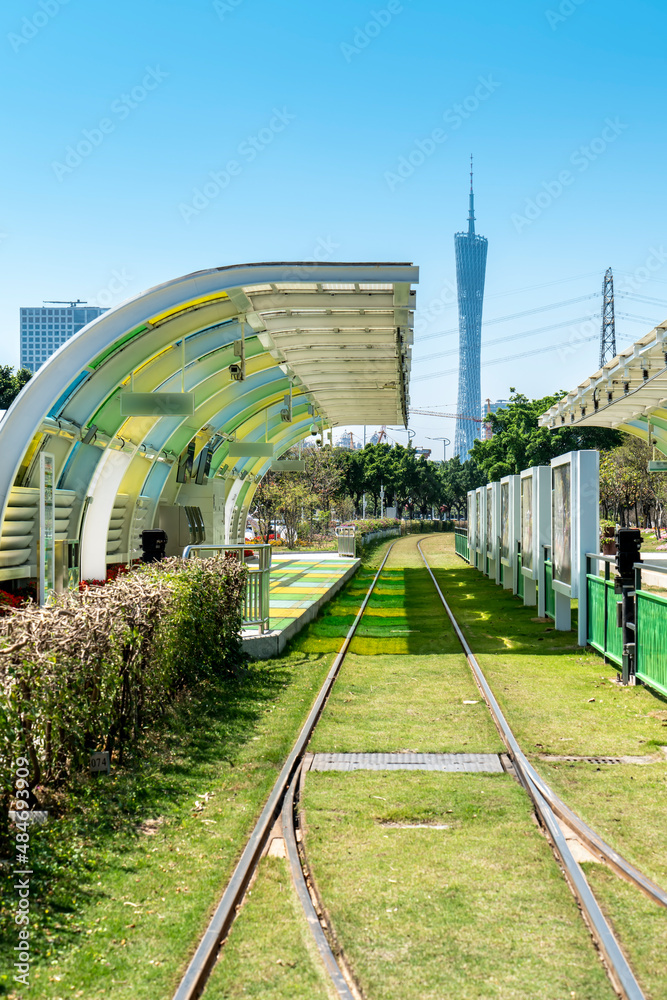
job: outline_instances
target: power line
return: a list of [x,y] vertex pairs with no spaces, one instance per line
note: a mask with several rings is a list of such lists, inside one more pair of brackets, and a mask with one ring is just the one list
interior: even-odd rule
[[[488,347],[507,342],[525,338],[558,329],[593,320],[594,316],[588,315],[535,329],[501,337],[495,339],[484,343],[482,347]],[[413,358],[412,365],[434,360],[441,357],[447,356],[452,354],[452,349],[448,350],[429,354],[419,358]]]
[[[494,318],[490,320],[483,320],[482,324],[483,328],[492,325],[509,321],[549,310],[563,307],[583,301],[598,297],[599,292],[567,300],[537,307],[527,310],[501,317]],[[416,342],[417,346],[425,341],[439,337],[450,336],[459,332],[459,328],[458,327],[445,331],[428,334],[419,338]]]
[[635,301],[647,304],[660,306],[664,308],[667,307],[667,302],[649,297],[648,296],[638,295],[634,293],[616,292],[617,297],[629,298]]
[[[482,362],[482,367],[485,367],[512,361],[539,354],[543,354],[557,350],[561,350],[568,345],[574,351],[579,345],[599,339],[597,333],[592,336],[579,339],[575,342],[571,342],[564,341],[544,347],[510,356],[493,359]],[[453,374],[457,372],[457,367],[446,371],[434,372],[411,379],[412,383]]]
[[617,312],[617,316],[621,318],[636,322],[640,322],[646,325],[651,328],[656,325],[652,320],[646,317],[628,313],[621,312]]
[[599,272],[597,271],[587,273],[568,278],[556,279],[552,281],[523,287],[524,288],[510,290],[496,293],[486,296],[486,298],[494,298],[523,292],[546,287],[550,287],[554,285],[592,277],[599,277]]

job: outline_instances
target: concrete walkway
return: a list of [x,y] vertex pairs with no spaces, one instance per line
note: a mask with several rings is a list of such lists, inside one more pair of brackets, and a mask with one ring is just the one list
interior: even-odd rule
[[243,649],[252,659],[266,659],[279,655],[289,640],[317,615],[321,607],[334,596],[354,573],[360,563],[359,559],[340,557],[335,553],[280,554],[273,552],[270,579],[270,630],[261,635],[257,627],[251,627],[243,631]]

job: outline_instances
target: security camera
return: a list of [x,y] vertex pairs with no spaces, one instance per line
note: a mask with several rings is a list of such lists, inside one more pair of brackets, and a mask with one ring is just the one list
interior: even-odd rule
[[314,435],[318,434],[319,430],[319,428],[317,424],[313,423],[310,428],[310,434]]
[[240,381],[244,380],[245,376],[245,367],[243,363],[238,364],[234,363],[229,366],[229,370],[232,380]]

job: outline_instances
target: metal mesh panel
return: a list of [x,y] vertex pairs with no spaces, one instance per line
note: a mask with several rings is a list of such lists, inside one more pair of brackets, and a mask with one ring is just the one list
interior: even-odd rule
[[636,595],[637,630],[637,677],[649,686],[654,688],[664,695],[667,695],[667,600],[656,595],[638,591]]
[[587,578],[587,598],[588,602],[587,627],[587,641],[594,648],[604,654],[605,650],[605,634],[606,604],[605,583],[603,579],[589,574]]
[[552,565],[551,561],[545,561],[545,608],[547,617],[555,618],[555,596],[552,585],[553,576],[552,571]]

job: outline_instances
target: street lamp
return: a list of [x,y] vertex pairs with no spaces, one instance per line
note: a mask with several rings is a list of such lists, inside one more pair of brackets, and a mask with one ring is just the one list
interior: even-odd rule
[[447,445],[451,444],[450,438],[445,437],[428,437],[428,440],[439,441],[443,441],[443,462],[446,461],[446,449]]

